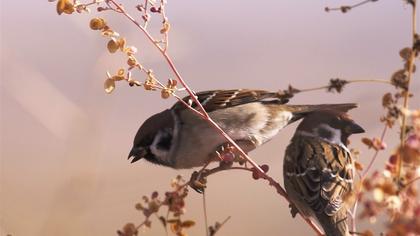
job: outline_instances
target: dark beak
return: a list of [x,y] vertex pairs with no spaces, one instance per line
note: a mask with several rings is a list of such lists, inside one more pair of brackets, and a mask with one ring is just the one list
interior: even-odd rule
[[349,133],[351,134],[364,133],[365,131],[361,126],[353,122],[348,126]]
[[128,156],[128,160],[133,157],[133,160],[132,158],[131,163],[133,163],[139,160],[144,157],[144,156],[146,153],[144,149],[143,148],[139,148],[133,147]]

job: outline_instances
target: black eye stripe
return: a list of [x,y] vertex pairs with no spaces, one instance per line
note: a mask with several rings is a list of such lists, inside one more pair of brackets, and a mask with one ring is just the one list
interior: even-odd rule
[[165,150],[169,150],[171,146],[172,142],[172,132],[170,131],[163,131],[160,136],[159,139],[159,140],[156,146],[158,149]]
[[318,135],[323,138],[329,139],[333,137],[333,133],[331,132],[332,131],[324,128],[319,128],[318,131]]

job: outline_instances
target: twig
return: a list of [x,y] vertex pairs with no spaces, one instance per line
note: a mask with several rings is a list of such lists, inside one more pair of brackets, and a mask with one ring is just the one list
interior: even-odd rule
[[326,6],[325,11],[329,12],[330,11],[340,11],[344,13],[345,13],[352,9],[366,4],[370,2],[375,2],[379,0],[364,0],[360,2],[355,4],[346,6],[344,5],[339,7],[335,7],[331,8],[327,7]]

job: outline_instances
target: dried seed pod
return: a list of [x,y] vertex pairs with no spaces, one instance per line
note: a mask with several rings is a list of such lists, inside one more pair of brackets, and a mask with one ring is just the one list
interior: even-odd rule
[[119,45],[117,41],[118,40],[112,39],[108,42],[107,47],[107,48],[110,53],[114,53],[119,49]]

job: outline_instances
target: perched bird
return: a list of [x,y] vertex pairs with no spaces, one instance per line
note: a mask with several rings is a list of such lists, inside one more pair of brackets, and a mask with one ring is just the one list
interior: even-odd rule
[[[325,109],[344,111],[354,108],[355,104],[294,105],[285,105],[288,101],[279,93],[260,90],[251,90],[242,89],[238,90],[225,90],[205,91],[197,94],[198,99],[213,120],[246,152],[250,151],[270,140],[285,126],[297,120],[314,111]],[[143,158],[150,162],[178,169],[182,169],[203,166],[211,160],[216,159],[214,153],[227,142],[211,125],[178,101],[173,107],[155,115],[146,120],[139,129],[135,137],[132,149],[128,158],[132,158],[131,163]],[[196,108],[189,96],[183,100]]]
[[[347,221],[347,206],[343,199],[351,193],[353,185],[353,176],[354,166],[352,157],[347,147],[348,139],[351,134],[364,133],[364,129],[354,122],[345,112],[336,110],[324,110],[310,113],[305,117],[299,125],[291,141],[286,150],[283,167],[284,182],[285,188],[293,205],[305,216],[315,218],[321,225],[327,236],[340,236],[349,235]],[[292,208],[292,215],[296,214],[296,209]]]

